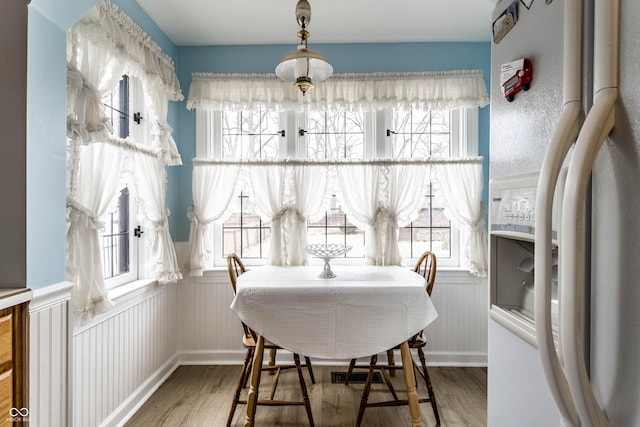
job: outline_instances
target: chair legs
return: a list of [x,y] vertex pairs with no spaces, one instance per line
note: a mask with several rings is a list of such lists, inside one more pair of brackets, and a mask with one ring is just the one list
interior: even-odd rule
[[440,419],[435,396],[426,365],[425,356],[422,348],[418,348],[418,352],[419,358],[421,362],[422,368],[421,374],[425,382],[428,392],[430,402],[433,410],[437,425],[440,425]]
[[311,362],[309,357],[305,356],[305,362],[312,384],[315,384],[315,379],[313,371]]
[[359,409],[356,423],[356,427],[360,427],[364,412],[367,406],[368,397],[372,383],[373,375],[376,366],[377,360],[377,355],[373,355],[371,358],[370,365],[365,385],[361,399],[361,403]]
[[238,380],[232,401],[230,411],[227,422],[227,427],[231,426],[231,424],[238,402],[239,402],[241,390],[245,387],[246,380],[249,376],[249,372],[251,368],[251,363],[253,359],[253,348],[249,348],[246,354],[240,378]]
[[[402,366],[377,366],[377,355],[372,356],[369,366],[367,378],[364,386],[357,418],[356,426],[360,426],[367,407],[396,406],[408,404],[408,400],[400,400],[396,394],[394,389],[391,383],[388,371],[392,372],[397,369],[402,369]],[[425,355],[421,347],[417,349],[421,365],[419,369],[415,360],[411,359],[414,375],[418,372],[425,382],[429,398],[420,398],[418,403],[430,402],[433,410],[434,416],[436,421],[436,425],[440,425],[441,422],[435,396],[426,365]],[[368,399],[370,392],[373,378],[373,374],[376,369],[380,370],[386,385],[392,395],[394,400],[379,402],[369,403]],[[356,366],[355,359],[351,360],[345,383],[348,385],[349,378],[352,371]]]
[[356,360],[357,359],[351,359],[345,379],[345,385],[349,385],[350,378],[353,370],[355,368]]
[[299,355],[294,352],[294,361],[298,375],[300,386],[302,391],[304,404],[309,422],[310,426],[314,427],[314,423],[312,415],[310,403],[304,378],[302,372]]
[[[258,405],[304,405],[306,411],[310,426],[314,427],[314,423],[312,415],[310,402],[307,389],[302,370],[303,365],[301,364],[299,355],[294,353],[294,365],[277,365],[274,358],[268,362],[268,367],[262,370],[268,370],[274,376],[272,383],[269,399],[256,401]],[[275,393],[280,375],[281,369],[288,369],[296,367],[303,399],[301,402],[274,400]],[[255,348],[251,347],[247,349],[243,365],[242,370],[235,389],[226,425],[230,427],[238,404],[247,404],[247,400],[240,400],[242,389],[246,387],[248,381],[251,375],[255,353]],[[312,383],[315,384],[315,379],[309,358],[305,356],[305,361]],[[269,356],[275,356],[274,353]]]

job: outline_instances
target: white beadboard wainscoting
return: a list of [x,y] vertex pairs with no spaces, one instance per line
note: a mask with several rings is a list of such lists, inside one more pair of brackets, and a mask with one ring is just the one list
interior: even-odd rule
[[71,426],[83,427],[120,425],[133,414],[177,367],[178,288],[179,284],[158,285],[154,282],[141,281],[121,287],[111,293],[116,307],[82,326],[73,315],[70,300],[71,284],[62,284],[34,291],[34,297],[30,305],[29,356],[29,404],[31,425],[42,427]]
[[[467,272],[441,269],[437,275],[432,298],[439,316],[426,330],[429,341],[427,352],[428,362],[433,365],[464,366],[487,366],[487,331],[488,299],[487,280],[470,276]],[[180,364],[241,364],[246,350],[241,345],[242,328],[239,320],[229,307],[233,298],[233,293],[226,270],[206,271],[204,277],[184,279],[180,285],[180,335],[179,340]],[[317,363],[344,363],[344,361],[325,361]]]
[[[226,270],[207,271],[201,278],[186,278],[175,284],[159,285],[153,282],[139,282],[121,287],[110,293],[117,307],[86,324],[80,324],[72,313],[70,297],[71,283],[63,283],[34,291],[29,310],[29,405],[31,425],[43,426],[120,426],[133,414],[180,364],[241,364],[245,351],[241,344],[242,329],[238,319],[229,308],[233,297]],[[440,270],[432,298],[440,316],[427,330],[429,341],[427,356],[431,365],[474,366],[487,366],[487,280],[472,277],[464,272]],[[346,364],[346,361],[323,361],[317,364]]]
[[33,291],[33,298],[29,304],[28,363],[27,370],[30,426],[71,426],[71,396],[70,363],[72,328],[70,294],[72,283],[66,282]]
[[179,284],[158,285],[152,281],[114,300],[116,307],[88,324],[74,329],[73,346],[73,425],[78,426],[118,425],[130,417],[138,408],[176,368],[177,306]]

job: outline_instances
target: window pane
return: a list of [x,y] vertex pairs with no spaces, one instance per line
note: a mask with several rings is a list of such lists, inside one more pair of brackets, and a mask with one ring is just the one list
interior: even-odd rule
[[401,134],[406,133],[410,133],[410,129],[411,111],[394,111],[392,124],[395,132]]
[[266,257],[270,242],[270,223],[262,221],[259,216],[255,213],[254,205],[251,198],[246,192],[242,192],[234,201],[234,209],[232,215],[227,219],[223,225],[223,257],[235,253],[244,258],[262,258]]
[[431,139],[429,134],[419,134],[415,136],[414,150],[413,148],[411,157],[429,157],[431,154],[430,145],[431,147]]
[[304,126],[308,150],[307,154],[309,158],[362,158],[364,154],[365,127],[364,120],[364,114],[360,111],[341,111],[310,111],[307,116],[306,128]]
[[308,121],[307,126],[309,131],[313,130],[313,133],[322,134],[326,133],[325,113],[318,111],[310,111],[308,114]]
[[129,80],[128,76],[124,75],[113,92],[106,95],[102,98],[102,102],[105,108],[105,113],[109,119],[110,124],[112,128],[112,134],[121,138],[127,138],[129,135]]
[[399,135],[395,135],[392,139],[392,156],[395,158],[412,158],[412,139],[410,134],[401,134]]
[[[413,110],[411,111],[394,111],[392,122],[394,127],[391,139],[393,154],[394,158],[427,157],[433,156],[440,157],[450,157],[451,150],[450,111],[427,111]],[[425,191],[425,196],[417,219],[408,226],[400,230],[399,244],[401,256],[405,258],[416,258],[427,249],[433,251],[441,258],[451,258],[450,244],[451,234],[451,223],[444,215],[444,207],[441,202],[431,196],[431,185]]]
[[450,133],[450,111],[433,111],[431,117],[431,132],[434,133],[446,133],[446,134]]
[[[365,114],[360,110],[350,111],[338,110],[340,111],[310,111],[307,116],[306,130],[307,152],[308,157],[316,159],[333,158],[346,158],[351,159],[364,158],[365,146]],[[320,221],[308,224],[308,243],[331,243],[348,244],[354,247],[344,256],[348,258],[360,258],[364,256],[364,233],[352,224],[344,213],[334,194],[331,208]]]
[[325,138],[324,134],[307,134],[307,145],[308,157],[314,159],[323,159],[328,157],[325,150]]
[[431,155],[439,157],[450,157],[451,151],[450,134],[431,134]]
[[347,134],[346,149],[345,158],[364,158],[364,134]]
[[101,219],[105,225],[105,229],[102,239],[102,259],[103,275],[104,279],[111,278],[126,273],[130,272],[130,258],[129,235],[130,231],[129,220],[129,189],[126,187],[120,191],[119,195],[114,198],[107,212]]
[[[103,277],[107,279],[130,272],[129,199],[129,189],[125,186],[111,203],[106,213],[101,219],[105,225],[105,230],[102,237],[102,257]],[[102,102],[105,108],[105,112],[112,128],[112,135],[125,139],[129,136],[129,77],[124,74],[113,92],[102,98]]]
[[[277,158],[282,137],[279,131],[283,127],[280,122],[280,115],[275,111],[260,108],[253,111],[222,111],[222,128],[223,158],[235,158],[256,159]],[[270,223],[263,222],[255,212],[255,207],[248,189],[244,189],[236,199],[233,214],[222,226],[223,242],[223,256],[235,253],[244,258],[262,258],[266,257],[270,242]]]
[[412,118],[411,119],[412,125],[411,129],[413,134],[428,134],[430,131],[430,122],[431,112],[427,111],[413,110],[411,113]]
[[277,158],[282,137],[280,133],[281,126],[278,112],[260,108],[254,111],[222,111],[222,136],[223,148],[222,152],[223,158],[245,158],[249,159],[264,158]]

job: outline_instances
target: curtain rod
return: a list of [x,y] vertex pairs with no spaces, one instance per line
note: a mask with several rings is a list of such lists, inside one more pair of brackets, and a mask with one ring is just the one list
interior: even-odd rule
[[477,157],[457,158],[423,158],[401,159],[364,159],[360,160],[338,159],[261,159],[257,160],[253,159],[220,159],[192,158],[192,166],[221,165],[235,165],[242,166],[246,165],[269,166],[328,166],[351,165],[372,165],[381,166],[404,165],[426,165],[459,164],[482,164],[483,156],[475,156]]

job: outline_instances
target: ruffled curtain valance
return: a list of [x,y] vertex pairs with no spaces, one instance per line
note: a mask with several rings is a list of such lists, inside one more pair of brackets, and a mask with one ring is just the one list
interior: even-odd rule
[[459,71],[396,73],[337,74],[318,84],[303,97],[290,83],[280,79],[273,74],[233,74],[193,73],[186,108],[215,110],[228,109],[249,109],[261,106],[282,110],[311,108],[324,109],[340,108],[350,110],[355,108],[370,109],[379,109],[391,107],[401,109],[453,109],[487,106],[489,99],[481,70],[465,70]]
[[192,220],[189,268],[192,276],[202,275],[209,254],[206,242],[209,226],[214,222],[221,223],[230,216],[234,207],[230,200],[238,194],[238,183],[244,182],[255,196],[256,210],[263,220],[270,222],[272,239],[268,262],[273,265],[304,265],[308,262],[304,247],[306,240],[306,222],[323,214],[327,207],[330,196],[335,193],[343,201],[346,213],[357,226],[364,229],[367,236],[365,250],[366,263],[377,265],[399,265],[401,261],[398,245],[398,230],[417,218],[422,195],[429,179],[433,177],[443,190],[440,195],[445,201],[447,217],[469,233],[466,265],[473,275],[486,276],[486,249],[481,201],[482,187],[482,157],[464,159],[348,160],[229,160],[193,159],[193,183],[194,205],[188,216]]
[[68,37],[67,58],[73,67],[84,72],[83,67],[78,61],[78,49],[86,49],[90,45],[103,54],[107,52],[121,63],[129,63],[132,73],[145,79],[166,94],[168,100],[179,101],[184,99],[175,71],[173,60],[126,14],[108,0],[102,0],[68,31]]

